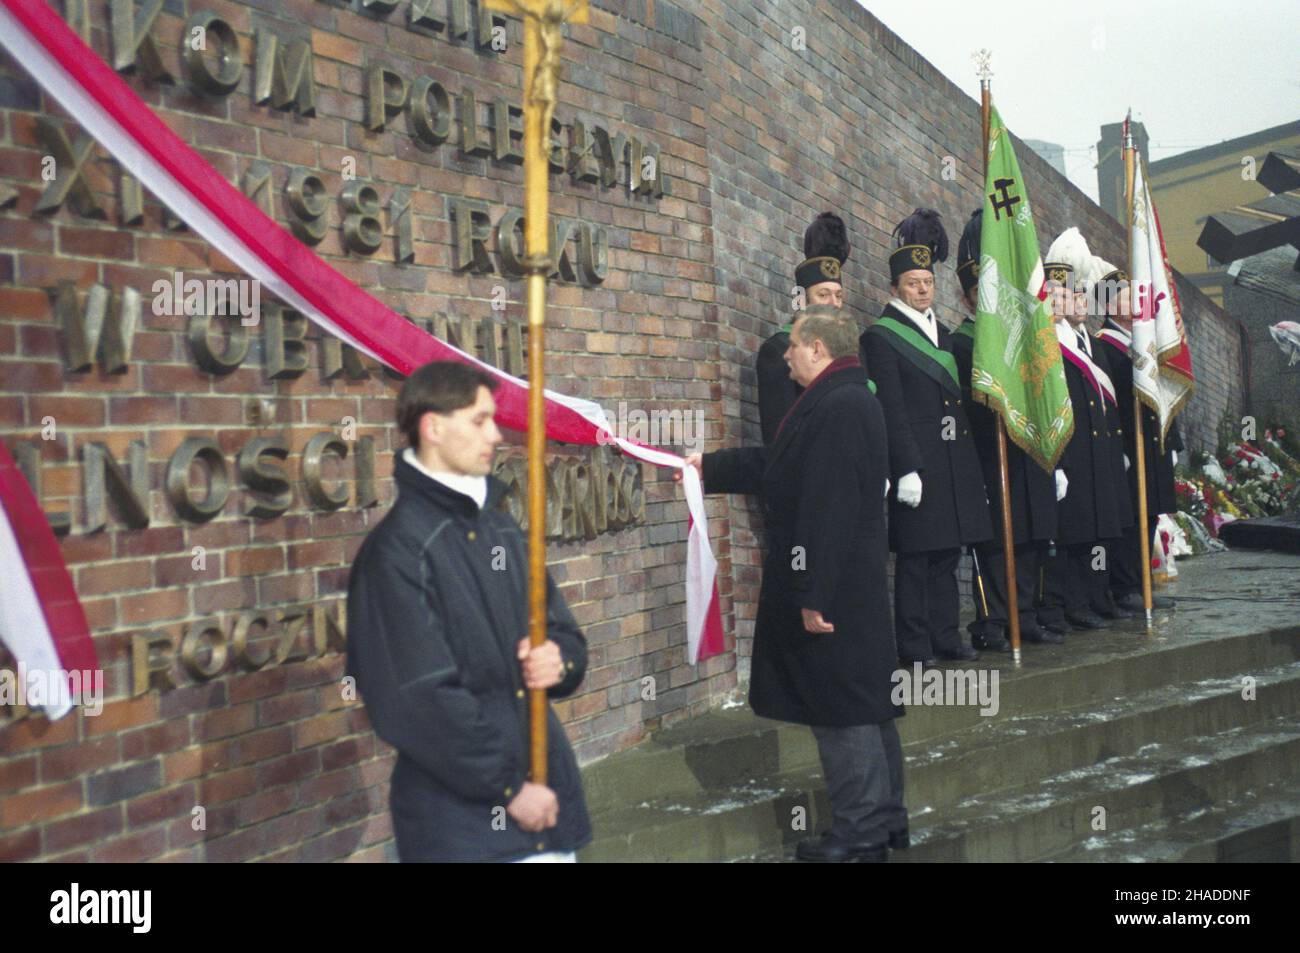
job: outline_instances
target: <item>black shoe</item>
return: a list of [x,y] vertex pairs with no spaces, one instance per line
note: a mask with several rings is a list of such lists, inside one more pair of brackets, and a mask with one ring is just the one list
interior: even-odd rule
[[828,832],[799,842],[796,849],[796,859],[803,862],[837,863],[850,862],[883,862],[887,860],[888,852],[887,845],[849,842],[839,839]]
[[1001,633],[995,633],[991,635],[979,634],[972,635],[971,642],[974,649],[983,652],[1005,652],[1011,650],[1010,642]]
[[932,656],[927,658],[917,659],[900,659],[900,667],[909,671],[913,670],[914,665],[920,663],[923,671],[936,668],[938,664],[937,659]]
[[888,847],[893,850],[904,850],[910,848],[910,837],[909,830],[906,828],[900,831],[893,831],[888,834]]
[[1106,622],[1098,615],[1090,611],[1078,614],[1067,614],[1067,622],[1074,628],[1080,630],[1097,630],[1107,628]]
[[958,647],[952,650],[940,650],[936,651],[937,658],[947,661],[973,661],[979,658],[978,651],[963,644],[959,644]]
[[[1138,593],[1130,593],[1116,600],[1116,604],[1121,607],[1130,610],[1136,614],[1144,614],[1144,605],[1142,595]],[[1176,604],[1174,599],[1164,596],[1152,595],[1153,609],[1173,609]]]
[[1116,619],[1114,620],[1133,618],[1141,614],[1141,611],[1133,611],[1116,603],[1111,607],[1109,607],[1104,610],[1097,610],[1097,614],[1105,619]]
[[1022,630],[1022,641],[1032,644],[1064,644],[1066,635],[1048,627]]
[[1067,634],[1070,630],[1070,626],[1065,621],[1040,622],[1039,625],[1045,632],[1061,635]]

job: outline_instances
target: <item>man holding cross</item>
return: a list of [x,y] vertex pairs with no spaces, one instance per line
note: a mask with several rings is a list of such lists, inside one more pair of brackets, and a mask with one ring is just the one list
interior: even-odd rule
[[571,747],[555,714],[547,707],[548,784],[530,781],[528,690],[546,690],[552,699],[572,694],[582,681],[587,661],[586,642],[555,583],[547,575],[547,640],[537,648],[528,646],[528,565],[526,540],[516,521],[499,506],[505,486],[490,475],[493,451],[502,438],[494,422],[496,379],[463,362],[433,362],[415,370],[403,385],[397,403],[397,423],[410,445],[395,461],[396,503],[365,541],[354,562],[348,588],[348,673],[355,678],[375,733],[398,751],[389,795],[393,828],[401,861],[507,861],[568,859],[592,837],[579,772]]

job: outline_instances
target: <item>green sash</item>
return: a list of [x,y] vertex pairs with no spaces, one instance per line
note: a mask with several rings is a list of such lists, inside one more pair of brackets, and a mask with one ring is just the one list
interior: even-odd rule
[[952,354],[937,347],[916,329],[887,315],[881,317],[869,330],[873,332],[879,328],[896,352],[924,374],[934,380],[940,387],[954,396],[962,397],[957,364]]
[[975,321],[967,319],[958,328],[950,333],[955,336],[960,335],[968,337],[974,340],[975,330]]

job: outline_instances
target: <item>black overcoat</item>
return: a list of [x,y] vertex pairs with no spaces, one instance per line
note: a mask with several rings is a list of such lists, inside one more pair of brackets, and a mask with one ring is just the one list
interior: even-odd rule
[[[859,338],[863,362],[870,370],[885,417],[889,444],[889,474],[892,484],[889,500],[889,547],[899,553],[923,552],[954,548],[993,539],[993,530],[983,472],[957,385],[952,393],[901,354],[895,337],[875,324]],[[898,479],[915,470],[922,479],[922,501],[915,509],[897,502]],[[950,333],[940,324],[938,328],[939,349],[951,352]],[[888,305],[883,314],[914,328],[908,317]]]
[[[1159,423],[1155,413],[1144,405],[1143,412],[1143,423],[1148,509],[1149,518],[1154,519],[1158,514],[1175,512],[1177,508],[1174,471],[1169,451],[1183,451],[1184,446],[1177,424],[1172,424],[1163,449],[1160,445]],[[1132,423],[1134,410],[1133,365],[1127,350],[1107,338],[1099,338],[1109,362],[1111,377],[1116,389],[1119,417],[1123,424],[1125,452],[1133,464],[1126,475],[1130,497],[1134,502],[1135,511],[1138,491],[1136,441],[1135,428]]]
[[[853,366],[826,374],[804,393],[772,447],[728,449],[703,455],[705,492],[760,494],[765,515],[767,544],[754,638],[749,698],[752,709],[760,716],[808,725],[845,726],[881,723],[903,714],[891,701],[892,674],[898,667],[887,590],[887,551],[883,503],[887,466],[885,425],[879,402],[868,388],[866,370]],[[815,635],[804,630],[801,609],[818,609],[836,631]]]
[[1125,491],[1122,481],[1123,461],[1115,458],[1120,445],[1112,440],[1109,430],[1111,421],[1106,409],[1106,403],[1072,361],[1066,358],[1063,362],[1074,418],[1074,431],[1057,466],[1066,473],[1068,481],[1067,495],[1058,505],[1059,526],[1057,542],[1067,546],[1121,537],[1119,499]]
[[[528,632],[528,542],[514,519],[498,506],[505,486],[490,476],[485,506],[419,472],[399,454],[394,469],[399,496],[390,511],[364,541],[350,573],[347,605],[348,673],[354,677],[374,732],[398,751],[390,792],[391,817],[402,861],[514,860],[544,851],[574,851],[590,840],[591,832],[577,763],[562,726],[548,706],[548,784],[559,798],[558,826],[541,833],[524,832],[503,810],[529,775],[529,707],[515,646]],[[588,660],[584,637],[548,573],[547,637],[558,644],[568,674],[549,693],[553,698],[571,694],[581,682]]]
[[[1044,470],[1011,440],[1006,439],[1007,465],[1014,545],[1033,541],[1045,542],[1056,537],[1058,525],[1054,475]],[[1000,545],[1002,540],[1001,519],[1000,467],[997,446],[997,414],[973,398],[970,387],[973,362],[973,337],[967,333],[952,333],[952,352],[957,362],[962,382],[964,407],[980,460],[988,496],[996,543]],[[975,321],[967,318],[962,327],[973,326]]]
[[[1117,403],[1106,402],[1106,437],[1110,442],[1110,455],[1116,498],[1116,514],[1121,530],[1135,525],[1136,495],[1128,492],[1129,480],[1128,474],[1132,472],[1134,457],[1129,456],[1130,466],[1125,468],[1126,444],[1126,431],[1132,429],[1132,421],[1123,419],[1118,401],[1118,387],[1116,387]],[[1113,349],[1103,346],[1094,338],[1091,342],[1093,362],[1107,372],[1114,386],[1114,375],[1109,358]]]
[[761,345],[756,358],[756,374],[761,433],[764,445],[771,445],[781,421],[804,389],[789,377],[790,369],[784,358],[790,342],[790,334],[782,329],[772,335]]

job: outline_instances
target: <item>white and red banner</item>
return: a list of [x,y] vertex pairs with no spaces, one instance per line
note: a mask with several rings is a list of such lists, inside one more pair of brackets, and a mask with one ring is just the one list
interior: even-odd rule
[[1136,164],[1133,196],[1131,236],[1130,289],[1133,321],[1131,351],[1134,367],[1134,385],[1137,398],[1158,414],[1162,446],[1174,417],[1191,397],[1195,384],[1190,351],[1174,279],[1168,261],[1159,220],[1150,192],[1142,162]]
[[17,679],[6,686],[17,693],[4,701],[43,706],[50,718],[62,718],[79,699],[84,680],[100,668],[86,618],[55,537],[27,481],[4,444],[0,440],[0,637],[17,663]]
[[[52,97],[133,176],[194,231],[266,289],[331,334],[404,375],[432,360],[457,360],[475,364],[502,381],[495,395],[499,425],[526,432],[528,384],[480,361],[420,329],[344,277],[265,214],[185,143],[74,33],[45,0],[0,0],[0,42]],[[709,544],[702,488],[697,472],[680,457],[614,436],[602,409],[594,402],[546,391],[546,427],[548,438],[583,445],[611,442],[629,454],[654,465],[681,469],[690,516],[686,583],[688,662],[722,652],[723,642],[714,557]]]

